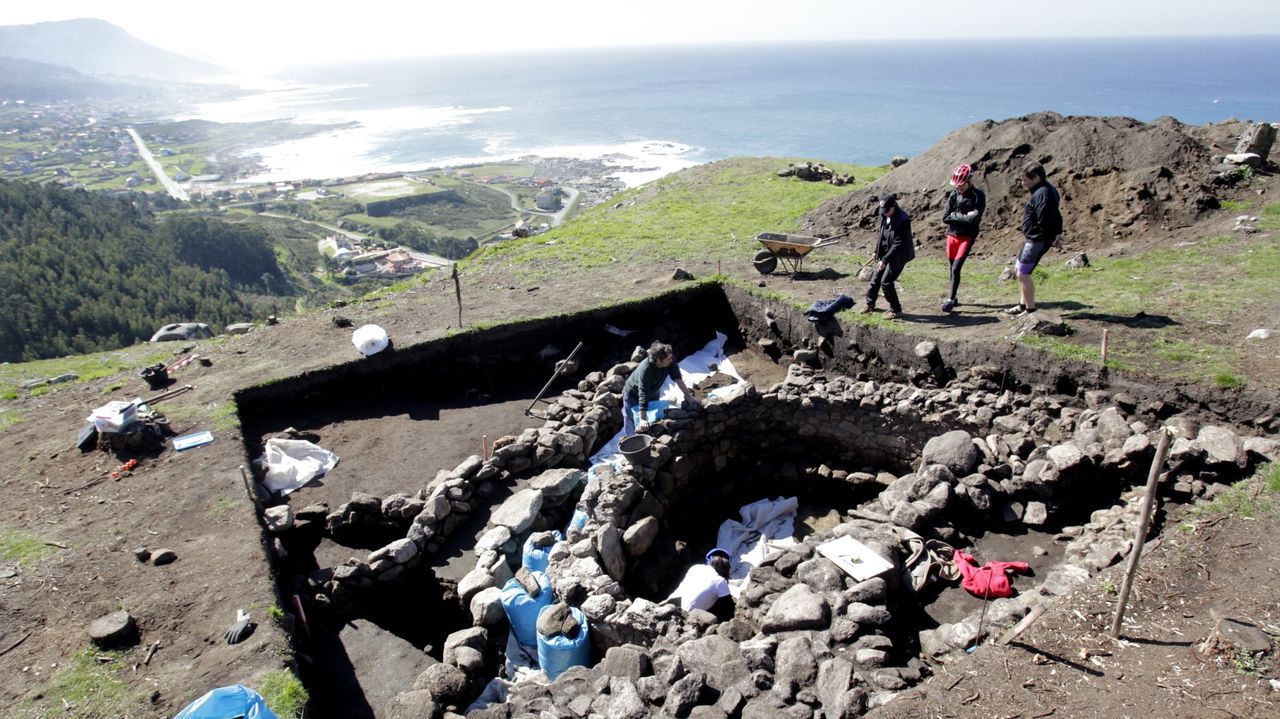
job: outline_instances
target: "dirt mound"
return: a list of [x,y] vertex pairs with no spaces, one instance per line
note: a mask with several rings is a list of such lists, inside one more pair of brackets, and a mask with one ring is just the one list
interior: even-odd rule
[[1028,160],[1039,160],[1062,195],[1065,232],[1072,247],[1099,247],[1111,240],[1189,225],[1204,211],[1219,206],[1208,183],[1213,155],[1227,152],[1246,124],[1234,121],[1201,127],[1187,126],[1166,116],[1147,124],[1125,117],[1064,116],[1048,111],[999,122],[987,120],[957,130],[914,159],[860,190],[828,201],[806,216],[811,232],[836,234],[854,227],[873,228],[876,196],[892,192],[917,220],[913,227],[919,244],[927,247],[943,242],[945,229],[940,220],[952,169],[963,161],[974,166],[974,184],[986,192],[988,204],[980,244],[1012,252],[1021,241],[1019,226],[1027,194],[1020,185],[1020,169]]

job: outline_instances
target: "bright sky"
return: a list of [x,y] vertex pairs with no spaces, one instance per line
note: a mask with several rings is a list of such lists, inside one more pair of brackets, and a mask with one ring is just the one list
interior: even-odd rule
[[92,16],[107,20],[152,44],[236,68],[263,67],[430,55],[650,44],[869,39],[1280,34],[1280,0],[1234,0],[1229,5],[1193,0],[1075,0],[1064,2],[1020,0],[648,0],[626,4],[597,0],[365,0],[357,3],[299,2],[295,0],[218,0],[210,2],[67,0],[7,1],[0,5],[0,26]]

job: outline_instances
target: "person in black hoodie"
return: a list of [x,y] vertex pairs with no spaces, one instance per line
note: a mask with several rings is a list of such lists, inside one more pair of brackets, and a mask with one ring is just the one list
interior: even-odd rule
[[1058,191],[1047,182],[1045,170],[1040,163],[1032,161],[1023,167],[1021,181],[1024,188],[1031,193],[1025,208],[1021,228],[1025,240],[1016,262],[1016,272],[1020,290],[1020,303],[1005,310],[1007,314],[1018,316],[1036,312],[1036,305],[1032,272],[1050,247],[1062,247],[1063,219],[1060,209],[1060,197]]
[[888,319],[894,319],[902,315],[902,309],[894,284],[908,262],[914,258],[915,254],[910,215],[898,205],[896,195],[890,194],[880,198],[879,211],[881,218],[875,257],[877,264],[866,295],[866,307],[861,311],[865,314],[874,311],[877,298],[882,288],[890,309],[884,316]]
[[961,269],[979,232],[981,219],[985,209],[986,201],[984,192],[971,184],[972,167],[967,164],[960,164],[952,173],[950,183],[954,189],[949,192],[944,206],[943,221],[947,226],[946,255],[950,265],[950,290],[948,299],[943,302],[941,309],[944,313],[949,313],[958,305],[957,294],[961,276]]

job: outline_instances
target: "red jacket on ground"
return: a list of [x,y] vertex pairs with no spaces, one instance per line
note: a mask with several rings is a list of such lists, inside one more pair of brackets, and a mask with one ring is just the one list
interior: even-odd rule
[[1021,574],[1029,574],[1029,566],[1024,562],[989,562],[981,567],[977,566],[976,561],[972,556],[957,549],[954,553],[954,561],[962,576],[962,586],[976,596],[984,598],[1000,598],[1013,596],[1008,574],[1014,572]]

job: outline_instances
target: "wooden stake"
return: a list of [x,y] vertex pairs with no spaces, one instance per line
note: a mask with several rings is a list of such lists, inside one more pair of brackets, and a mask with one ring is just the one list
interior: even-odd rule
[[294,603],[296,608],[304,630],[308,637],[311,637],[310,632],[309,625],[301,599],[299,595],[295,594],[293,597]]
[[1108,345],[1109,329],[1104,328],[1102,332],[1101,347],[1101,361],[1104,369],[1106,365],[1108,353]]
[[1136,532],[1123,584],[1120,592],[1116,611],[1111,628],[1111,635],[1118,639],[1131,588],[1150,523],[1150,515],[1158,480],[1169,448],[1171,433],[1167,426],[1161,429],[1161,435],[1156,455],[1150,470],[1141,511],[1139,526]]
[[489,457],[489,448],[487,434],[483,434],[482,437],[482,461],[488,461]]
[[1043,615],[1045,609],[1043,606],[1037,605],[1011,629],[1005,632],[996,642],[997,645],[1006,645],[1015,639]]
[[462,315],[463,311],[459,277],[456,264],[456,262],[452,267],[452,272],[451,276],[455,285],[455,292],[458,310],[458,326],[460,330],[463,326]]

